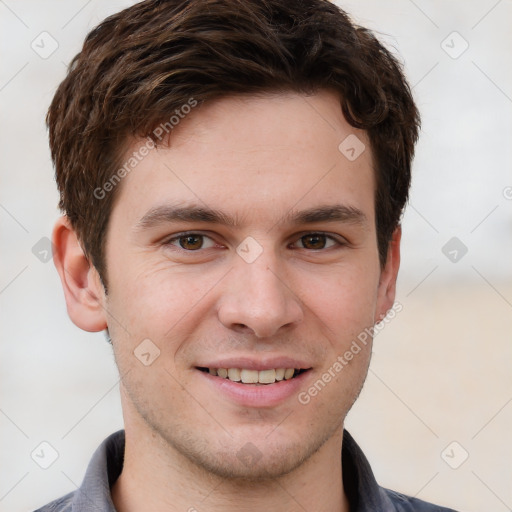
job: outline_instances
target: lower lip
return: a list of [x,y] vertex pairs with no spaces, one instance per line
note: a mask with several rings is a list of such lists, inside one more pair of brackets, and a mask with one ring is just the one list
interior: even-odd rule
[[310,370],[306,371],[291,379],[279,381],[273,384],[257,385],[234,382],[226,378],[215,376],[203,371],[197,370],[207,382],[220,391],[224,396],[244,407],[272,407],[278,405],[292,396],[296,396],[304,386],[305,379],[309,377]]

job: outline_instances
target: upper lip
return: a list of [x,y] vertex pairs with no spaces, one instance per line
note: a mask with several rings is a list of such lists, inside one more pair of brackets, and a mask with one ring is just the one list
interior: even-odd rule
[[209,368],[223,368],[227,369],[232,368],[256,370],[260,371],[265,370],[283,368],[307,369],[311,368],[311,365],[302,360],[285,356],[280,356],[276,357],[272,357],[256,359],[253,357],[237,357],[225,358],[204,363],[197,364],[196,367]]

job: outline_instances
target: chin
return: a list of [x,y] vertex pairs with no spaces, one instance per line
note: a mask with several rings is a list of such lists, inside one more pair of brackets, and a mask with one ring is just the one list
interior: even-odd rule
[[217,439],[196,435],[190,430],[186,432],[180,429],[173,428],[172,432],[167,432],[161,436],[166,444],[181,455],[198,470],[232,481],[233,484],[246,482],[264,482],[282,477],[292,472],[313,457],[333,434],[333,432],[321,431],[315,433],[310,431],[307,435],[299,436],[284,432],[280,435],[267,429],[263,435],[240,435],[232,437],[227,435]]
[[188,454],[189,459],[196,465],[209,473],[234,482],[264,482],[282,477],[292,472],[304,463],[315,451],[303,444],[289,445],[278,450],[273,447],[266,447],[263,451],[259,449],[251,442],[247,442],[239,449],[233,452],[233,447],[213,453],[202,453]]

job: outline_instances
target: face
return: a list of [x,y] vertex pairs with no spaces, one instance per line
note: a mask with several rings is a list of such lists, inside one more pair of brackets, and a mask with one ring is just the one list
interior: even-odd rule
[[[173,129],[170,147],[152,150],[124,179],[108,225],[106,256],[109,290],[103,306],[122,380],[123,405],[126,423],[143,435],[155,432],[170,452],[223,477],[261,479],[286,474],[307,460],[331,439],[340,439],[345,416],[358,395],[366,375],[371,351],[371,341],[348,361],[343,357],[359,334],[372,325],[392,306],[396,268],[382,269],[379,264],[374,207],[375,181],[367,136],[344,121],[337,97],[326,91],[313,96],[290,95],[223,99],[195,109]],[[348,159],[337,147],[351,133],[367,146],[358,159]],[[139,140],[127,154],[142,144]]]

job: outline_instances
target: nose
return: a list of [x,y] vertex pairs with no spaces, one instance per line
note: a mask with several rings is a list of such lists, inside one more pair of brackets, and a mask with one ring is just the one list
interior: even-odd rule
[[286,278],[280,274],[275,259],[261,255],[257,260],[251,263],[247,263],[241,259],[236,262],[234,270],[225,284],[218,309],[218,317],[221,323],[227,328],[241,333],[252,334],[260,338],[270,337],[277,334],[281,330],[292,327],[301,322],[303,318],[303,310],[300,299],[293,293],[291,283],[286,283]]

